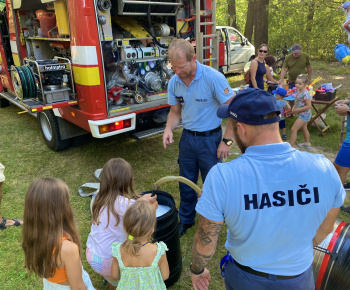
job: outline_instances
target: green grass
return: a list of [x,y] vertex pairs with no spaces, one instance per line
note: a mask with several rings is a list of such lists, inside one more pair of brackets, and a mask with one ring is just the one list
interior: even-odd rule
[[[87,182],[96,182],[93,173],[112,157],[121,157],[125,159],[132,165],[134,172],[134,183],[137,191],[151,190],[155,181],[164,176],[178,176],[177,158],[178,154],[178,143],[182,130],[175,131],[175,143],[163,150],[161,135],[137,142],[125,135],[119,135],[105,139],[93,139],[88,143],[79,147],[73,147],[63,152],[53,152],[47,148],[41,136],[37,120],[28,114],[16,114],[21,110],[13,105],[7,108],[0,108],[0,160],[6,168],[5,172],[6,180],[3,186],[3,196],[1,208],[2,215],[9,218],[22,218],[25,194],[28,187],[36,178],[49,176],[62,179],[67,183],[71,191],[71,200],[82,241],[82,257],[83,265],[90,275],[94,285],[98,289],[108,289],[102,283],[102,278],[91,269],[85,259],[86,242],[90,229],[90,198],[83,198],[79,196],[78,191],[79,186]],[[24,268],[24,257],[21,245],[21,228],[13,227],[0,231],[0,290],[25,289],[41,289],[42,281],[33,275],[29,275]],[[335,154],[338,150],[340,119],[332,110],[328,110],[326,119],[332,129],[326,132],[326,138],[320,136],[315,128],[310,128],[311,140],[313,146],[321,150]],[[189,267],[192,242],[196,227],[192,227],[181,240],[183,270],[179,280],[171,289],[192,289],[190,278]],[[212,276],[211,289],[224,289],[224,283],[219,270],[219,261],[225,253],[224,245],[226,233],[224,228],[219,238],[218,248],[209,266]],[[179,193],[177,181],[162,185],[160,189],[173,195],[177,205],[179,205]],[[236,87],[243,84],[243,75],[234,75],[228,77],[231,86]],[[228,161],[237,157],[239,153],[238,147],[233,146]],[[342,213],[339,217],[349,223],[350,219],[349,214]],[[294,119],[290,117],[287,121],[287,127],[291,127]]]

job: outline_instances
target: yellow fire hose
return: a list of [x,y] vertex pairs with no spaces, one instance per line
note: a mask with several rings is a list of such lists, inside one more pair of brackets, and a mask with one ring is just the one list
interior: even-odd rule
[[184,177],[180,176],[168,176],[164,177],[155,182],[154,185],[152,194],[153,196],[161,185],[167,182],[174,181],[178,181],[183,183],[189,186],[194,190],[200,195],[201,193],[201,189],[195,184],[191,181]]

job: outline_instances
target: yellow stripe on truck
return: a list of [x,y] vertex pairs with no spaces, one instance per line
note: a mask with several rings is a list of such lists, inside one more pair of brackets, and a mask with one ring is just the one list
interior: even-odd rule
[[19,59],[19,55],[17,54],[12,54],[15,67],[16,66],[21,66],[20,60]]
[[91,86],[100,85],[100,81],[99,68],[97,67],[79,67],[73,66],[73,71],[75,82],[78,84],[86,86]]

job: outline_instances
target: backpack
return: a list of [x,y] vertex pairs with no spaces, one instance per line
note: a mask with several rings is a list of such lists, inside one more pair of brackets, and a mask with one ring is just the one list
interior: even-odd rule
[[251,70],[247,70],[244,74],[244,78],[245,84],[249,84],[251,80],[250,71]]

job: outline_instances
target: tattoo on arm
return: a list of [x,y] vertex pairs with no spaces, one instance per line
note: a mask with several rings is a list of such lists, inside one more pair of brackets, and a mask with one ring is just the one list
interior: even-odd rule
[[207,219],[200,215],[199,219],[199,223],[196,235],[193,243],[192,252],[192,269],[195,271],[200,271],[208,264],[215,252],[217,242],[219,234],[222,228],[223,222],[217,223],[219,222],[214,222]]
[[191,255],[192,257],[192,267],[191,265],[192,270],[198,272],[202,270],[208,264],[212,257],[214,253],[214,251],[212,254],[208,255],[204,255],[198,252],[194,244],[193,246]]
[[200,216],[198,229],[198,233],[199,239],[202,245],[204,246],[213,242],[213,238],[215,241],[215,245],[216,247],[216,242],[222,227],[222,223],[219,223],[213,222],[201,216]]

